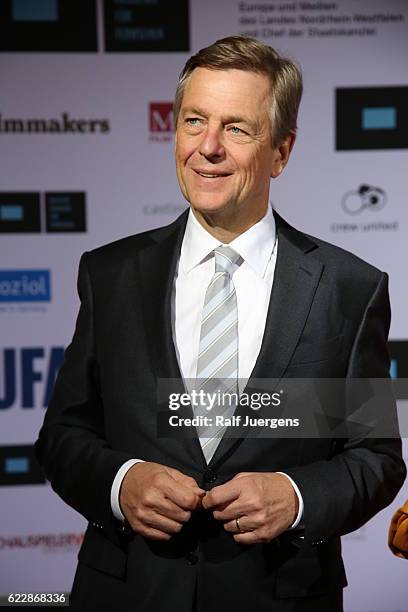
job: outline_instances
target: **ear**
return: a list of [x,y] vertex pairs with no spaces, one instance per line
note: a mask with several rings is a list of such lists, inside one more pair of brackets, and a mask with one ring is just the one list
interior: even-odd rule
[[296,139],[296,135],[291,132],[282,142],[280,145],[273,150],[273,156],[271,174],[271,178],[277,178],[283,171],[288,161],[293,147]]

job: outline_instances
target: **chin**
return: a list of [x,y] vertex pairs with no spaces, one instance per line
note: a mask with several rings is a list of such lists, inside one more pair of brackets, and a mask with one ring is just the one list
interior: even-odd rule
[[206,199],[205,201],[201,200],[191,200],[191,205],[194,210],[199,213],[204,214],[213,214],[220,213],[224,211],[228,210],[229,206],[227,205],[230,204],[225,202],[219,203],[213,201],[215,200],[209,201]]

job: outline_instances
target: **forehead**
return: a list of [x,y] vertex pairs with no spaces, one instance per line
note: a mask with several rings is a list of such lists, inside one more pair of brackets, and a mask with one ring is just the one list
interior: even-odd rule
[[267,114],[270,100],[270,84],[266,75],[237,69],[219,70],[198,67],[192,73],[186,84],[182,101],[181,110],[191,106],[206,106],[217,111],[226,110],[236,113],[248,112],[253,115]]

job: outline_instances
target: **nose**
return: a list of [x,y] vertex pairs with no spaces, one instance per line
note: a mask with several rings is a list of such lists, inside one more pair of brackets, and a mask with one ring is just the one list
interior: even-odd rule
[[199,148],[200,154],[209,160],[215,162],[225,157],[225,151],[223,141],[223,133],[221,127],[208,125],[203,133]]

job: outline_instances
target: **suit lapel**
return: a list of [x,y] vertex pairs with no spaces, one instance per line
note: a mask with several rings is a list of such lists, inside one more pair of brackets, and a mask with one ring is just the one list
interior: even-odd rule
[[[181,393],[185,391],[172,334],[171,314],[173,284],[188,215],[187,210],[171,225],[150,234],[151,241],[149,245],[141,251],[139,258],[139,275],[141,280],[143,309],[146,334],[151,363],[163,392],[163,388],[160,379],[176,379],[180,381],[176,390],[173,386],[168,392],[177,392]],[[184,448],[190,455],[195,462],[205,467],[205,459],[198,439],[189,437],[191,430],[179,427],[175,429]],[[179,417],[192,418],[193,414],[190,407],[182,407],[178,411]],[[163,403],[164,411],[168,417],[168,408]],[[168,397],[168,393],[163,393],[163,397]]]
[[150,244],[139,254],[139,273],[141,281],[143,310],[146,334],[151,361],[158,378],[176,378],[181,377],[172,336],[171,319],[171,303],[173,284],[175,274],[187,218],[185,212],[174,224],[156,232],[152,232]]
[[[273,284],[261,348],[246,388],[256,387],[255,378],[280,379],[285,373],[303,331],[322,273],[323,265],[309,253],[316,249],[316,244],[310,239],[287,224],[278,214],[274,212],[278,236],[278,251]],[[211,461],[211,464],[220,462],[237,447],[248,432],[248,428],[241,427],[242,437],[228,438],[228,428]],[[247,407],[238,406],[236,414],[244,416]]]
[[319,261],[308,254],[317,247],[312,241],[292,228],[276,214],[278,236],[278,252],[273,285],[261,349],[250,378],[282,378],[289,364],[304,327],[322,274],[323,266]]

